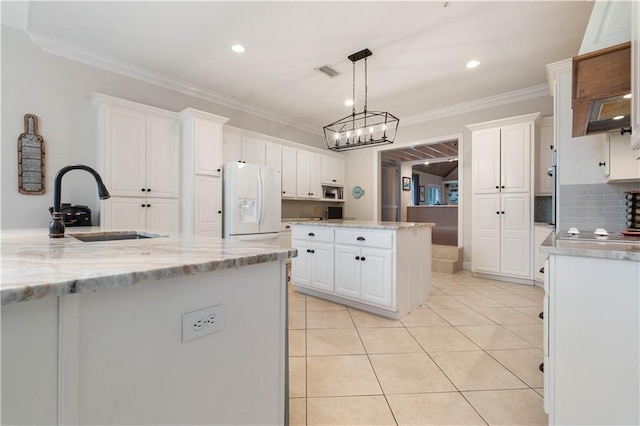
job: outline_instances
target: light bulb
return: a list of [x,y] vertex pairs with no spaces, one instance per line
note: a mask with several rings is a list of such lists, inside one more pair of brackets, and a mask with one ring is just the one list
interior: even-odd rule
[[371,135],[372,135],[374,131],[373,127],[370,127],[369,130]]
[[360,129],[357,129],[356,133],[359,137],[362,133],[362,129],[358,128]]
[[335,139],[336,141],[340,139],[340,133],[335,133]]
[[624,118],[624,116],[622,115],[617,115],[619,116],[615,116],[614,115],[613,120],[620,120]]
[[632,98],[632,94],[630,93],[625,95],[622,97],[625,99],[630,99]]
[[237,53],[241,53],[245,52],[245,50],[244,46],[237,44],[231,47],[232,50]]
[[424,163],[425,165],[429,165],[431,163],[429,161],[425,161]]

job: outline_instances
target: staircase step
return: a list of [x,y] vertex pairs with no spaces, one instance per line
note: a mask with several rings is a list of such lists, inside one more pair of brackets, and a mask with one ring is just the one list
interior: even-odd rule
[[432,258],[432,271],[437,272],[448,273],[453,274],[462,269],[462,259],[450,260],[452,259],[444,259]]
[[463,249],[455,246],[439,245],[432,245],[432,258],[454,260],[463,259]]

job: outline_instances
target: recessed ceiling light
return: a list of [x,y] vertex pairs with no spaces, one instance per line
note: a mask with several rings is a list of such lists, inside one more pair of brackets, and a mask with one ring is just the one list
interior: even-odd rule
[[354,102],[352,99],[349,99],[345,100],[344,104],[346,105],[344,106],[353,106]]
[[232,50],[237,53],[241,53],[245,52],[245,50],[244,46],[237,44],[231,47]]
[[425,161],[424,163],[425,165],[429,165],[431,163],[429,161]]
[[620,120],[624,118],[624,116],[622,115],[618,115],[620,116],[615,116],[614,115],[613,120]]
[[628,99],[632,98],[632,94],[630,93],[623,96],[624,99]]
[[481,63],[477,60],[470,60],[466,65],[466,67],[472,69],[478,66]]

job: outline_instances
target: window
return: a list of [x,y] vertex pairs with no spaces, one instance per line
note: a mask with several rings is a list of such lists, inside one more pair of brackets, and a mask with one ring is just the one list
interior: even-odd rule
[[441,204],[441,200],[440,196],[441,192],[440,186],[438,185],[429,184],[428,191],[428,205],[437,205]]

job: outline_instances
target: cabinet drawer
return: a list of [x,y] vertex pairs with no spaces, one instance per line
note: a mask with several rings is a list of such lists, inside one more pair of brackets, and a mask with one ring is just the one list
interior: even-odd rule
[[292,226],[292,239],[297,240],[315,241],[328,242],[334,242],[334,233],[333,229],[328,229],[321,226],[314,226],[306,227]]
[[392,249],[393,247],[393,233],[389,232],[374,232],[366,230],[352,229],[340,229],[335,231],[335,242],[341,244],[345,244],[369,247],[374,247]]

